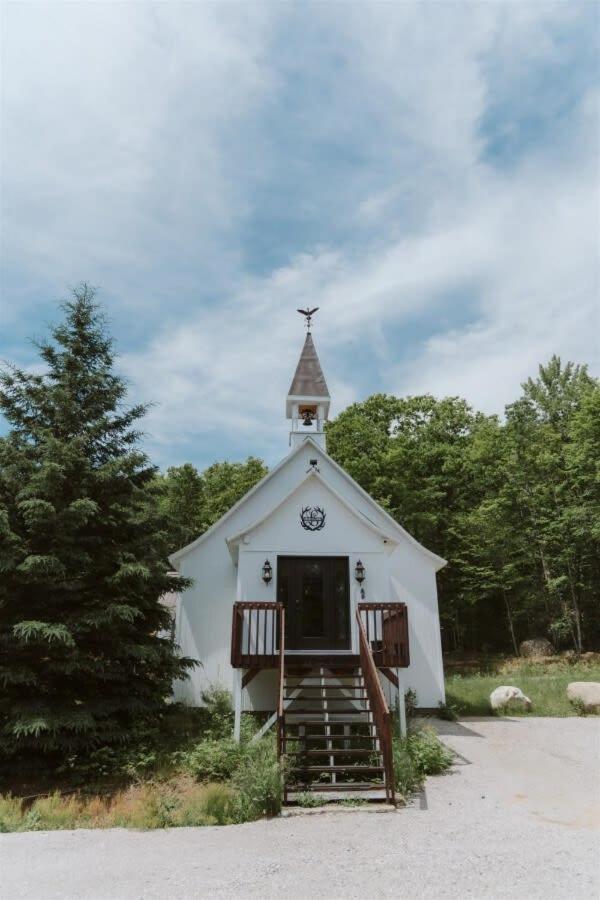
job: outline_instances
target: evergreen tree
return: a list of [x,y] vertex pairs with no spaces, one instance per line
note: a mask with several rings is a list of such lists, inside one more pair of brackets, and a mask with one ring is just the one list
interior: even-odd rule
[[147,495],[156,471],[137,447],[139,434],[134,425],[146,413],[143,405],[125,408],[126,385],[113,369],[113,345],[92,290],[83,284],[65,305],[65,322],[52,330],[53,339],[37,345],[46,370],[40,375],[13,368],[4,369],[0,377],[0,408],[12,429],[0,442],[0,752],[6,758],[26,751],[43,753],[49,763],[91,748],[123,740],[140,717],[152,715],[163,705],[173,679],[184,677],[193,660],[179,658],[169,636],[170,615],[157,601],[163,592],[185,588],[187,581],[167,576],[165,523]]

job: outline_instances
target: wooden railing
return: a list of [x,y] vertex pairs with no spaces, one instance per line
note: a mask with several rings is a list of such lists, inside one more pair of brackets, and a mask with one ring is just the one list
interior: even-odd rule
[[253,670],[268,668],[277,668],[279,676],[277,711],[277,743],[278,759],[285,754],[285,720],[284,697],[285,671],[285,609],[283,603],[255,602],[236,602],[233,608],[231,656],[232,667]]
[[282,603],[258,602],[237,602],[233,608],[231,655],[231,665],[235,668],[258,669],[280,667],[283,654],[284,636],[284,608]]
[[408,667],[410,663],[407,608],[405,603],[358,603],[358,610],[359,618],[365,629],[367,642],[372,652],[375,664],[378,668],[399,668]]
[[[280,629],[279,636],[279,688],[277,718],[277,751],[279,760],[285,753],[285,716],[284,697],[285,675],[285,608],[281,604],[279,624]],[[286,793],[286,782],[283,778],[284,802],[287,798]]]
[[357,609],[356,613],[359,639],[360,662],[366,691],[378,738],[385,772],[385,784],[387,801],[393,804],[395,800],[395,794],[392,743],[392,725],[390,711],[384,695],[372,651],[361,615],[361,610]]

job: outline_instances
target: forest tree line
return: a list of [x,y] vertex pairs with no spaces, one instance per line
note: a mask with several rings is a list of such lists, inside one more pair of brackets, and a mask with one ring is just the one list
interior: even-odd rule
[[[267,472],[264,462],[252,457],[241,463],[217,462],[199,473],[191,463],[160,473],[141,448],[144,405],[127,405],[127,385],[115,370],[114,345],[93,290],[82,284],[64,306],[64,319],[37,346],[41,363],[33,371],[7,365],[0,369],[0,406],[9,430],[0,439],[0,760],[21,762],[24,754],[42,754],[61,766],[73,766],[94,747],[107,746],[161,715],[174,678],[183,678],[198,661],[179,657],[170,635],[170,613],[156,601],[168,590],[185,590],[188,580],[168,575],[168,555],[204,532]],[[327,427],[329,453],[414,536],[449,562],[438,576],[444,648],[516,652],[521,639],[548,635],[559,648],[590,649],[600,646],[599,586],[600,582],[600,385],[585,368],[553,358],[523,385],[521,397],[508,406],[502,419],[473,411],[462,398],[375,396],[347,408]]]
[[[113,342],[93,290],[83,284],[64,305],[64,319],[37,346],[41,364],[33,372],[6,364],[0,371],[0,406],[9,430],[0,440],[0,769],[51,764],[65,771],[79,765],[94,748],[116,745],[160,720],[174,679],[183,678],[198,661],[179,657],[170,637],[170,613],[156,601],[165,591],[186,589],[188,580],[168,575],[167,555],[202,534],[267,472],[264,462],[252,457],[241,463],[217,462],[199,473],[191,463],[160,473],[140,448],[145,405],[127,406],[127,386],[115,371]],[[464,400],[454,398],[373,396],[344,410],[328,427],[328,448],[333,457],[414,536],[449,561],[438,577],[445,649],[515,651],[523,638],[547,634],[560,647],[591,648],[600,646],[598,605],[600,516],[600,387],[583,366],[564,365],[555,357],[524,385],[521,397],[507,407],[504,419],[474,412]]]
[[[517,652],[522,639],[546,636],[559,648],[583,649],[600,646],[600,384],[583,365],[565,364],[556,356],[523,384],[521,397],[506,407],[504,418],[474,411],[465,400],[453,397],[438,399],[430,395],[404,398],[378,394],[345,409],[327,428],[328,453],[416,539],[448,561],[438,578],[444,649]],[[162,508],[169,522],[172,547],[184,546],[207,528],[268,471],[261,461],[251,457],[244,463],[217,462],[201,473],[190,464],[171,468],[156,481]]]

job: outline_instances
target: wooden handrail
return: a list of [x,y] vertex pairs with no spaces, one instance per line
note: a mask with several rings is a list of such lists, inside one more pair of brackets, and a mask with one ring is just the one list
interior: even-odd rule
[[284,604],[271,602],[236,602],[233,606],[231,647],[231,665],[235,668],[277,668],[279,664],[281,636],[280,617]]
[[[285,754],[285,721],[284,698],[285,664],[285,607],[280,604],[279,621],[279,681],[278,714],[277,742],[278,760]],[[285,780],[284,782],[284,793],[285,791]]]
[[395,794],[393,760],[391,718],[389,708],[385,698],[371,648],[361,616],[360,609],[356,609],[356,614],[359,639],[359,647],[361,666],[366,691],[373,716],[385,771],[386,797],[391,803],[395,803]]
[[363,603],[357,604],[366,633],[367,642],[373,654],[375,665],[381,668],[404,668],[410,665],[408,618],[408,612],[406,604],[398,602],[378,603]]
[[285,659],[285,608],[281,606],[279,617],[279,686],[278,715],[282,718],[284,710],[284,685],[285,667],[284,663]]

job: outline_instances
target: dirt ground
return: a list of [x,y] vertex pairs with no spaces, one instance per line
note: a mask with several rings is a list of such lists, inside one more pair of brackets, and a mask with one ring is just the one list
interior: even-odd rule
[[120,830],[37,833],[0,835],[0,897],[4,900],[138,900],[204,898],[311,898],[524,898],[595,898],[600,896],[600,719],[487,718],[437,724],[446,741],[459,755],[451,775],[428,779],[426,790],[405,809],[384,814],[353,811],[307,815],[222,828],[183,829],[143,833]]

